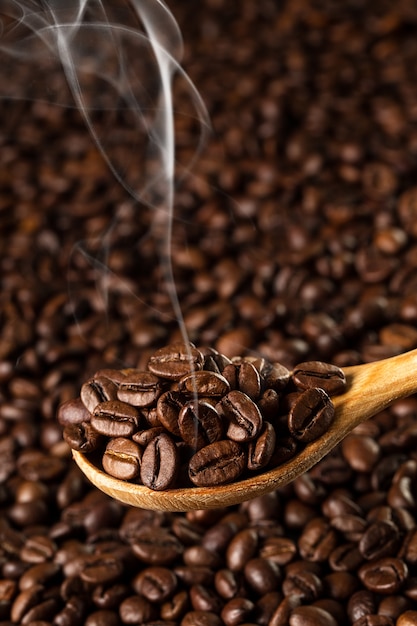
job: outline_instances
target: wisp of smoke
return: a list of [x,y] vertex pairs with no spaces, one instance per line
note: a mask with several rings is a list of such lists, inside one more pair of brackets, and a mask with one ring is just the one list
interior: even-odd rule
[[[199,152],[208,123],[205,107],[197,91],[181,66],[183,48],[181,35],[177,23],[166,5],[159,0],[60,0],[2,0],[0,11],[0,53],[4,58],[0,61],[1,97],[16,99],[43,99],[61,106],[77,106],[92,137],[117,180],[138,203],[154,208],[163,227],[156,240],[173,309],[185,339],[186,332],[173,278],[171,258],[171,238],[176,170],[174,124],[173,80],[179,78],[188,95],[193,117],[200,122],[201,131],[195,155]],[[121,111],[129,119],[132,150],[118,150],[110,129],[97,122],[102,111]],[[32,80],[24,83],[14,80],[18,63],[33,64]],[[62,67],[61,80],[57,79],[56,64]]]

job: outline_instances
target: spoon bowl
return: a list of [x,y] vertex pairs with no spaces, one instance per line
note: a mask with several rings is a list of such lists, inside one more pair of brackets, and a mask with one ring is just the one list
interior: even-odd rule
[[295,457],[273,469],[246,479],[225,485],[210,487],[191,487],[161,491],[155,491],[141,485],[126,482],[112,477],[98,468],[80,452],[73,451],[74,458],[81,470],[96,487],[115,499],[132,506],[147,509],[165,511],[184,511],[215,508],[234,505],[267,493],[290,482],[311,468],[325,456],[357,426],[398,400],[417,392],[417,349],[381,361],[344,368],[347,384],[347,392],[332,398],[335,408],[335,419],[325,434],[307,445]]

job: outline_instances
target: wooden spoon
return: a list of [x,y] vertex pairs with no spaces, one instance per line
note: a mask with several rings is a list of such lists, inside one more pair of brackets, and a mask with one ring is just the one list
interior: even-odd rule
[[302,451],[289,461],[269,471],[231,484],[214,487],[183,488],[164,491],[153,491],[141,485],[130,483],[111,477],[96,467],[81,453],[73,451],[74,459],[82,471],[93,484],[105,493],[118,500],[133,506],[147,509],[170,511],[183,511],[214,508],[233,505],[267,493],[290,482],[308,470],[327,454],[358,425],[387,407],[395,401],[417,392],[417,349],[385,360],[343,369],[347,380],[347,391],[343,394],[332,398],[336,409],[334,422],[322,437],[306,446]]

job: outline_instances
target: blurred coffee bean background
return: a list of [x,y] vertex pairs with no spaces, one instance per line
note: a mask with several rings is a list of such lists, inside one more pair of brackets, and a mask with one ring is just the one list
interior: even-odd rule
[[[407,626],[417,623],[417,399],[400,401],[362,426],[308,474],[275,493],[233,509],[172,515],[129,509],[94,490],[77,471],[55,415],[60,402],[78,396],[82,383],[100,367],[144,367],[152,350],[181,337],[155,235],[160,229],[155,210],[136,201],[114,177],[75,107],[53,105],[47,100],[65,100],[62,68],[17,61],[5,54],[0,88],[7,96],[15,84],[26,97],[0,99],[0,624],[31,624],[39,626],[138,624],[299,626],[304,625]],[[205,102],[212,126],[196,163],[176,187],[171,241],[174,282],[191,342],[212,346],[227,355],[259,355],[290,367],[306,359],[322,359],[342,366],[377,360],[417,347],[417,4],[411,0],[384,2],[373,0],[204,1],[193,3],[169,1],[184,38],[183,66]],[[95,118],[102,137],[122,162],[141,177],[129,115],[115,110]],[[175,92],[178,175],[194,153],[200,129],[182,89]],[[41,98],[47,86],[54,97]]]

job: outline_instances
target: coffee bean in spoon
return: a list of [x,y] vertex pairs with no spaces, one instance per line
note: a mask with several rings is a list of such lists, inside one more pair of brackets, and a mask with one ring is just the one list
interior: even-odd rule
[[[81,452],[101,449],[101,470],[120,480],[138,482],[153,490],[159,491],[193,485],[211,487],[227,484],[272,468],[286,461],[305,445],[321,436],[331,425],[334,415],[333,404],[329,394],[341,390],[346,383],[343,371],[336,366],[322,362],[302,363],[291,372],[280,363],[270,363],[264,359],[235,357],[231,360],[209,349],[179,343],[160,348],[150,356],[147,370],[141,371],[133,368],[98,372],[81,387],[81,401],[70,401],[58,412],[66,426],[65,437],[70,446]],[[76,421],[80,413],[85,417],[83,426],[68,428],[67,423],[74,412]],[[328,391],[316,386],[321,380]]]

